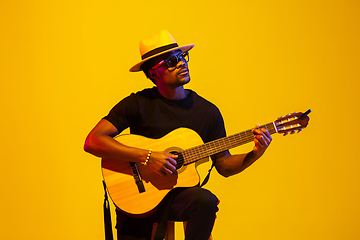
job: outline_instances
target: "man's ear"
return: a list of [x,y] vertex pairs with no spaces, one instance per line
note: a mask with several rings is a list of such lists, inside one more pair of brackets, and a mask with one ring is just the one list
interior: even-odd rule
[[158,77],[154,69],[150,69],[148,72],[148,73],[152,80],[153,78],[154,80],[158,78]]

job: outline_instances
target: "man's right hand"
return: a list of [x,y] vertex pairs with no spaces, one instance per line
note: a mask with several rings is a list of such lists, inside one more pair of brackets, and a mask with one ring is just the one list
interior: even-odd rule
[[150,156],[148,163],[147,163],[150,168],[160,175],[164,176],[169,175],[170,175],[176,172],[176,165],[177,163],[175,159],[179,156],[167,152],[153,151]]

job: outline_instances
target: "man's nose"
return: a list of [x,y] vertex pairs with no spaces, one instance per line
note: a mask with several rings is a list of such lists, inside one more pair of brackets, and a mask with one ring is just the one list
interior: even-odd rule
[[177,64],[176,68],[180,68],[184,66],[186,66],[186,61],[184,60],[180,60]]

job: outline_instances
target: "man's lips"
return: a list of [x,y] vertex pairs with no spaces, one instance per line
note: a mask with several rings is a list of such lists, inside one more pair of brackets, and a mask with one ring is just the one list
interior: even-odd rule
[[183,75],[188,73],[188,69],[187,68],[180,70],[178,73],[178,75]]

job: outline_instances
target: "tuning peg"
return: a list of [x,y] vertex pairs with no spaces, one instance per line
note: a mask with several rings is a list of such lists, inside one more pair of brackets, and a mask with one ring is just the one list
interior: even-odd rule
[[303,129],[304,128],[299,128],[301,129],[298,129],[297,133],[301,132]]

